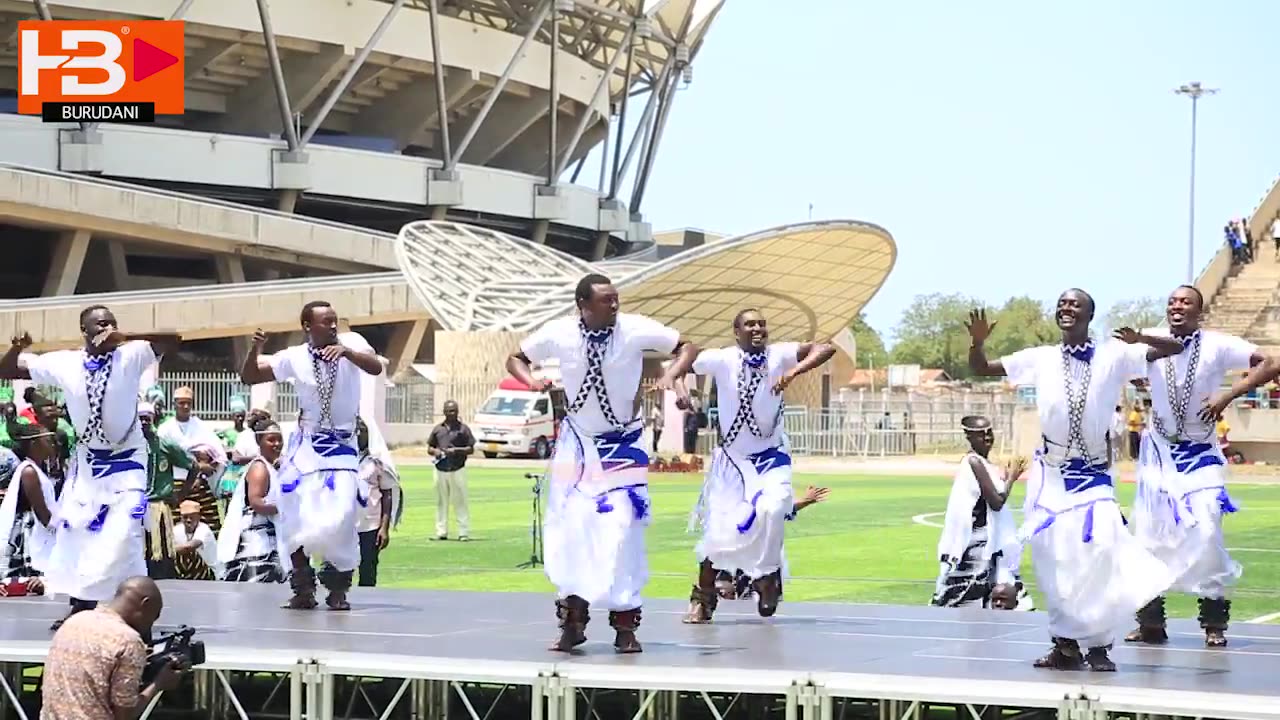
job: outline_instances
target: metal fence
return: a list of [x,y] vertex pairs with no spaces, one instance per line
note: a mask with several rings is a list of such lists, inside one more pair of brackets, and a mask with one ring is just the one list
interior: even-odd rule
[[[962,393],[939,397],[918,396],[906,392],[865,396],[839,402],[828,408],[787,407],[784,412],[784,421],[793,452],[798,455],[883,457],[931,454],[954,454],[968,449],[968,444],[960,427],[960,419],[968,415],[982,415],[991,420],[996,439],[995,454],[1007,452],[1012,442],[1014,409],[1020,403],[1012,397]],[[699,448],[715,443],[715,408],[708,413],[712,430],[704,431]]]
[[[174,391],[183,386],[191,387],[194,397],[193,412],[202,418],[214,421],[231,419],[231,401],[237,397],[250,406],[250,387],[239,380],[238,374],[230,372],[178,372],[174,373],[162,373],[157,382],[171,405]],[[392,423],[434,423],[433,385],[424,379],[419,378],[388,386],[385,399],[386,421]],[[292,385],[278,382],[272,413],[283,422],[296,420],[298,409],[297,395]],[[62,393],[56,388],[42,386],[38,389],[45,396],[60,402]]]
[[[924,454],[952,454],[967,448],[959,420],[966,415],[981,414],[991,419],[996,437],[996,453],[1004,452],[1012,438],[1013,410],[1022,401],[1011,396],[961,392],[931,397],[912,393],[861,393],[842,394],[830,408],[786,407],[784,420],[794,453],[803,455],[842,456],[900,456]],[[429,424],[438,421],[436,408],[446,400],[457,400],[465,416],[471,416],[495,387],[493,382],[478,379],[438,385],[418,376],[387,386],[385,400],[386,422]],[[182,385],[193,388],[195,414],[209,420],[229,420],[231,399],[240,397],[249,406],[250,390],[233,372],[177,372],[161,374],[158,382],[168,398]],[[290,384],[277,384],[273,413],[286,422],[297,418],[297,395]],[[699,433],[698,450],[707,453],[716,441],[716,408],[708,409],[708,427]],[[656,393],[641,393],[641,416],[647,418],[657,398]],[[43,392],[57,399],[56,388],[42,388]]]

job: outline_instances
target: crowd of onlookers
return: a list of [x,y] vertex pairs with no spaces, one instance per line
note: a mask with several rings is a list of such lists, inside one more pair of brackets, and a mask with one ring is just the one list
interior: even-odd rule
[[[1260,238],[1256,237],[1249,229],[1247,219],[1242,218],[1228,221],[1224,227],[1224,241],[1231,251],[1233,264],[1239,265],[1253,262],[1258,255]],[[1274,246],[1274,252],[1276,259],[1280,259],[1280,213],[1270,223],[1267,231]]]

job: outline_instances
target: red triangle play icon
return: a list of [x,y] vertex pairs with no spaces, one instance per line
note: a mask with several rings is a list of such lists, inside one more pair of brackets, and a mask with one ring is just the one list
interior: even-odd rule
[[179,58],[141,39],[135,39],[133,47],[133,81],[137,82],[145,79],[177,63]]

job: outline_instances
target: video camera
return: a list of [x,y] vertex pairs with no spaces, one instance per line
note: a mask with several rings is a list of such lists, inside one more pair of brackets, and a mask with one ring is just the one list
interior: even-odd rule
[[195,628],[185,625],[170,633],[162,633],[147,643],[151,648],[158,648],[149,655],[142,674],[142,686],[145,687],[153,682],[163,667],[174,660],[188,668],[203,664],[206,660],[205,644],[201,641],[194,641]]

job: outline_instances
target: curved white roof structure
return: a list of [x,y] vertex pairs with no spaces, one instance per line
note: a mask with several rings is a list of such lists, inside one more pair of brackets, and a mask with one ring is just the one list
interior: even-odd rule
[[406,225],[397,236],[396,257],[410,287],[436,320],[447,330],[530,331],[550,320],[574,312],[573,290],[581,276],[595,271],[610,277],[621,291],[624,310],[647,315],[678,328],[686,338],[703,345],[724,341],[737,311],[751,306],[768,317],[774,338],[801,341],[827,339],[847,327],[885,281],[896,260],[896,245],[887,230],[859,221],[825,221],[784,226],[718,241],[657,261],[622,260],[591,263],[511,235],[452,222],[422,221]]

